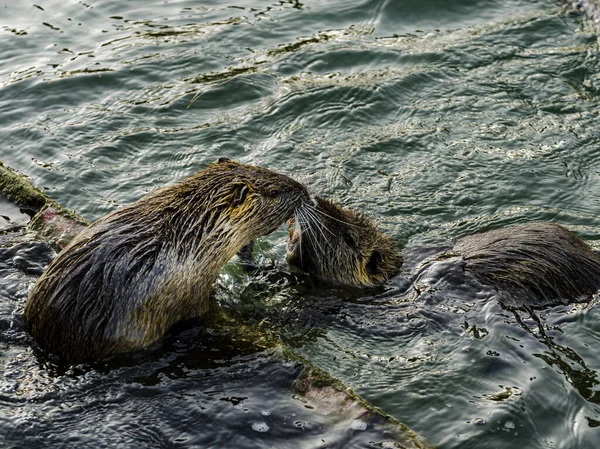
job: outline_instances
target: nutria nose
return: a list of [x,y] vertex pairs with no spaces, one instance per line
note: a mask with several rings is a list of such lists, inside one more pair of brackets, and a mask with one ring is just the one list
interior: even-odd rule
[[306,186],[292,179],[291,182],[293,190],[299,193],[302,197],[303,202],[306,203],[311,202],[311,197]]

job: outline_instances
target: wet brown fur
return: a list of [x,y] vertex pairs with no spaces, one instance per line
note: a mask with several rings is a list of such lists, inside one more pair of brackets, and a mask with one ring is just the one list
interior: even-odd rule
[[600,260],[592,250],[578,237],[560,225],[549,223],[532,223],[503,228],[469,236],[459,239],[454,247],[454,251],[462,256],[465,262],[465,271],[469,272],[483,284],[491,286],[500,293],[501,297],[511,303],[537,305],[564,300],[577,300],[591,297],[600,287]]
[[29,331],[41,347],[69,362],[97,360],[108,355],[145,348],[157,341],[178,321],[201,316],[208,308],[209,293],[221,267],[248,242],[273,231],[293,215],[309,199],[305,187],[286,176],[261,168],[224,159],[175,184],[155,191],[137,201],[98,220],[76,237],[49,266],[31,291],[25,307],[25,322]]
[[[450,253],[460,256],[464,263],[464,271],[474,277],[482,284],[497,290],[501,299],[519,305],[541,305],[591,297],[600,287],[600,259],[581,239],[560,225],[549,223],[534,223],[508,227],[460,238]],[[297,223],[296,231],[292,233],[288,249],[288,262],[293,265],[318,278],[336,284],[358,286],[367,286],[384,281],[399,272],[402,259],[398,251],[387,237],[377,231],[376,226],[366,217],[348,210],[321,198],[316,198],[316,212],[308,216],[304,214],[304,222]]]
[[361,286],[375,285],[384,281],[399,272],[402,261],[399,251],[387,236],[378,231],[377,227],[365,216],[343,208],[323,198],[315,197],[312,211],[304,209],[296,222],[296,230],[291,237],[287,257],[289,263],[320,279],[340,285]]

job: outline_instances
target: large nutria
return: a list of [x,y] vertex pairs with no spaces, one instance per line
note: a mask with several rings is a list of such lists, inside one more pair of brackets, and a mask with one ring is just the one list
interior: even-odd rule
[[[499,292],[501,298],[513,297],[532,305],[550,303],[556,300],[575,300],[593,295],[600,287],[600,259],[582,240],[560,225],[549,223],[533,223],[508,227],[460,238],[446,256],[455,256],[461,259],[465,272],[472,275],[482,284]],[[343,285],[365,286],[388,279],[399,271],[402,260],[398,250],[388,238],[379,233],[369,219],[318,197],[316,206],[309,207],[299,216],[288,246],[288,262],[325,281]]]
[[92,361],[114,354],[145,348],[160,339],[172,325],[182,320],[200,316],[207,311],[210,291],[221,267],[248,242],[273,231],[310,201],[304,186],[286,176],[262,168],[241,164],[222,157],[218,162],[175,184],[156,190],[130,205],[99,219],[81,233],[57,256],[34,286],[25,305],[25,322],[29,331],[41,347],[69,362]]

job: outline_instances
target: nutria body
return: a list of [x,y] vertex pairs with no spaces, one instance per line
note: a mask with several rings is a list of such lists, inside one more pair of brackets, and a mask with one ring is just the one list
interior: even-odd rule
[[[582,240],[560,225],[549,223],[534,223],[507,227],[457,239],[451,251],[441,256],[458,258],[465,273],[473,277],[480,283],[497,291],[502,300],[509,298],[519,304],[538,305],[567,300],[576,300],[593,295],[600,287],[600,259]],[[380,234],[369,219],[342,208],[326,200],[318,199],[315,213],[302,222],[298,223],[288,246],[288,261],[313,276],[335,284],[361,286],[383,281],[397,273],[400,269],[401,259],[399,253],[390,240]]]
[[534,305],[573,300],[590,297],[600,288],[600,260],[592,250],[578,237],[558,224],[540,222],[528,224],[517,225],[463,237],[457,241],[453,249],[465,262],[464,269],[484,285],[492,286],[500,295],[502,299],[508,299],[512,303],[520,303]]
[[221,267],[249,241],[273,231],[297,212],[309,199],[305,187],[286,176],[260,168],[224,159],[175,184],[158,190],[130,205],[98,220],[76,237],[49,266],[31,291],[25,307],[25,322],[29,331],[41,347],[69,362],[97,360],[108,355],[145,348],[157,341],[178,321],[200,316],[206,312],[211,288]]

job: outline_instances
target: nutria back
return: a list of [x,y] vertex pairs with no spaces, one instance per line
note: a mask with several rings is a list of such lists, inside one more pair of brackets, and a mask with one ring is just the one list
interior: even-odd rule
[[52,262],[32,289],[25,307],[25,321],[29,331],[41,347],[70,362],[96,360],[108,355],[145,348],[160,339],[172,325],[181,320],[201,316],[208,308],[209,293],[221,267],[248,242],[273,231],[296,213],[308,200],[306,189],[291,178],[262,168],[242,164],[225,159],[175,184],[158,190],[130,205],[98,220],[76,237]]
[[504,301],[519,305],[541,305],[563,300],[574,300],[591,297],[600,287],[600,260],[592,250],[578,237],[560,225],[549,223],[533,223],[504,228],[473,235],[459,239],[454,247],[454,251],[461,255],[465,262],[465,271],[472,274],[484,285],[491,286],[498,291]]

